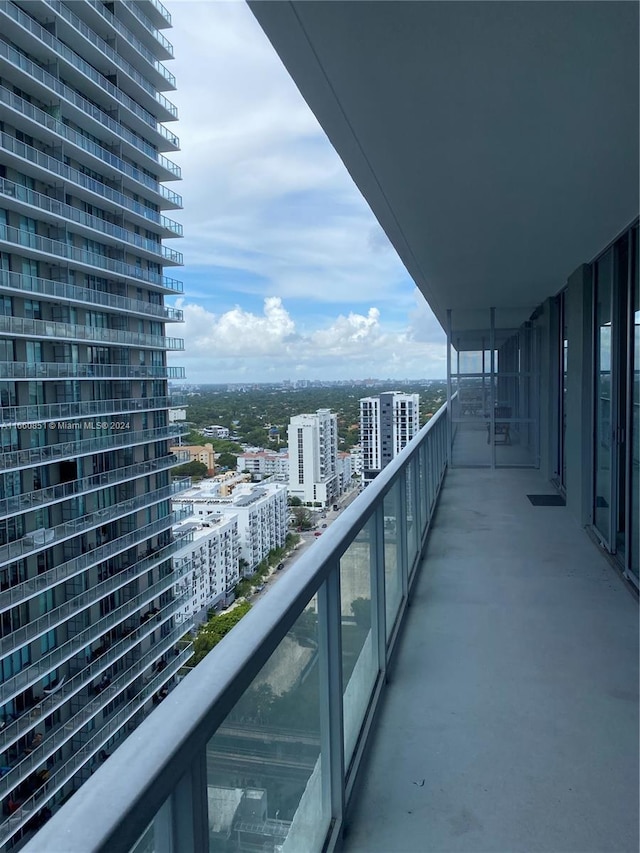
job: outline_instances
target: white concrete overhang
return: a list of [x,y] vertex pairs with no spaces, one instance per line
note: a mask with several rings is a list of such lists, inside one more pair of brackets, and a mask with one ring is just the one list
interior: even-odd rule
[[424,296],[444,327],[448,307],[455,310],[459,328],[486,329],[490,305],[498,307],[512,328],[527,318],[544,299],[558,292],[579,264],[590,261],[638,215],[639,153],[639,85],[638,4],[634,2],[455,2],[370,2],[366,0],[271,2],[249,2],[253,12]]

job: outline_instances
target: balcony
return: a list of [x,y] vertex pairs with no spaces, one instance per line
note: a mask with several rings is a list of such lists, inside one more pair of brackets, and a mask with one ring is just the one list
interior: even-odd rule
[[76,303],[83,306],[95,304],[130,314],[158,318],[166,322],[183,322],[183,312],[178,309],[117,295],[112,293],[86,288],[67,283],[4,270],[0,270],[0,288],[20,293],[33,293],[56,302],[60,301]]
[[132,131],[93,103],[30,60],[23,54],[16,50],[4,41],[0,40],[0,56],[8,61],[15,68],[19,69],[32,80],[40,83],[44,104],[50,99],[52,91],[56,93],[77,111],[76,118],[82,126],[87,117],[100,125],[99,132],[103,136],[105,128],[110,131],[112,142],[124,142],[136,149],[130,153],[137,159],[140,153],[150,158],[154,167],[166,171],[166,178],[180,177],[180,168],[158,152],[157,148],[150,144],[142,137]]
[[[171,828],[176,850],[246,849],[249,843],[286,852],[343,849],[347,851],[520,851],[540,850],[631,851],[637,849],[638,780],[637,611],[629,591],[564,507],[533,507],[526,495],[550,491],[541,474],[531,469],[447,470],[449,422],[444,406],[395,461],[390,464],[279,583],[185,680],[26,846],[25,851],[140,850]],[[108,790],[110,809],[101,807]]]
[[[171,147],[178,148],[178,138],[158,122],[155,116],[110,82],[91,65],[61,41],[53,36],[36,21],[13,3],[2,0],[0,4],[0,17],[3,21],[3,32],[18,42],[22,37],[21,29],[38,39],[53,55],[54,60],[61,59],[67,62],[72,73],[78,72],[87,81],[91,81],[99,90],[98,97],[103,98],[105,93],[130,112],[131,124],[148,137],[150,129],[157,134],[159,144],[169,143]],[[32,39],[27,39],[28,46],[33,47]]]
[[115,448],[128,447],[176,438],[184,433],[185,427],[180,424],[172,424],[166,427],[136,431],[122,430],[111,434],[89,439],[81,439],[50,444],[37,447],[10,451],[0,454],[0,465],[4,471],[46,464],[71,457],[79,457],[98,452],[102,453]]
[[21,538],[0,547],[0,565],[40,552],[56,544],[105,525],[139,510],[171,498],[191,485],[189,478],[181,478],[174,481],[168,486],[128,499],[123,500],[111,506],[74,519],[53,527],[36,529]]
[[182,283],[152,271],[111,258],[106,255],[93,253],[58,240],[53,240],[12,226],[0,225],[0,242],[6,242],[15,252],[16,248],[22,254],[40,260],[58,259],[58,262],[71,261],[72,265],[92,274],[97,269],[137,281],[142,281],[178,292],[182,290]]
[[[176,454],[169,455],[142,462],[75,480],[23,493],[7,498],[0,498],[0,519],[12,517],[61,502],[80,495],[87,495],[112,485],[124,484],[140,477],[162,472],[177,466],[181,462]],[[2,647],[2,640],[0,640],[0,651]],[[15,636],[15,630],[11,636]]]
[[103,240],[105,236],[112,239],[107,241],[110,245],[122,250],[122,243],[128,244],[129,252],[135,253],[141,250],[152,261],[166,265],[171,264],[181,265],[183,261],[182,254],[171,248],[136,234],[103,218],[88,214],[80,209],[10,181],[0,179],[0,192],[7,209],[15,209],[22,213],[29,212],[24,210],[25,204],[49,214],[56,223],[61,219],[73,222],[80,227],[77,232],[94,239],[98,233]]
[[[140,55],[148,64],[148,71],[156,76],[156,88],[163,90],[176,88],[176,78],[162,63],[158,61],[153,51],[149,50],[124,24],[109,11],[100,0],[86,0],[89,4],[118,34],[122,36],[126,43],[134,49],[135,53],[132,58],[135,63]],[[120,53],[124,47],[120,44]],[[168,59],[172,56],[172,51]]]
[[186,369],[179,367],[99,364],[77,363],[39,363],[17,362],[0,362],[0,379],[37,379],[41,380],[76,379],[184,379]]
[[128,10],[145,31],[151,35],[159,47],[164,50],[164,58],[173,58],[174,54],[172,45],[166,38],[140,10],[135,2],[131,0],[121,0],[122,7]]
[[9,335],[14,338],[45,339],[53,338],[59,341],[76,341],[153,349],[173,351],[182,351],[184,347],[184,340],[179,338],[169,338],[158,335],[93,326],[64,323],[51,320],[42,320],[20,317],[10,317],[2,315],[0,319],[0,334]]
[[[33,423],[41,425],[45,420],[71,419],[96,415],[126,414],[130,413],[165,409],[181,405],[184,398],[178,394],[169,397],[117,399],[97,401],[93,400],[25,406],[9,406],[0,408],[0,422],[4,424],[13,425]],[[88,429],[96,428],[91,424]]]

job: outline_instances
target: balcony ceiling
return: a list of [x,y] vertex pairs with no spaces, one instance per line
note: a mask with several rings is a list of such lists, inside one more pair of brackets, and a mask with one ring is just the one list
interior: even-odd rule
[[[579,263],[591,261],[638,213],[638,4],[630,2],[250,2],[250,6],[415,281],[444,326],[447,309],[480,309],[486,326],[486,307],[509,309],[510,323],[526,319],[537,304],[560,290]],[[466,328],[478,328],[478,314],[471,311]]]

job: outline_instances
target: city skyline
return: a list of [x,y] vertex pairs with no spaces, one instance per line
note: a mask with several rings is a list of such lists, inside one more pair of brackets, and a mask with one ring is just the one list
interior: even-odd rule
[[174,99],[179,109],[182,150],[175,158],[183,168],[184,211],[179,218],[184,226],[184,296],[172,303],[184,310],[186,348],[180,359],[190,382],[271,382],[282,378],[339,379],[376,374],[398,379],[410,376],[446,377],[445,335],[422,297],[245,3],[200,3],[183,0],[172,5],[175,12],[172,33],[176,56],[171,68],[181,83]]

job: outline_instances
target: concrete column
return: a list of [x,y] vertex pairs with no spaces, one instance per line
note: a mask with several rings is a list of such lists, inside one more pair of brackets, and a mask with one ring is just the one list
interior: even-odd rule
[[592,516],[593,439],[593,342],[592,319],[592,278],[590,265],[582,265],[569,277],[567,289],[566,304],[568,328],[567,402],[566,423],[566,490],[567,506],[576,519],[584,526],[590,525]]

